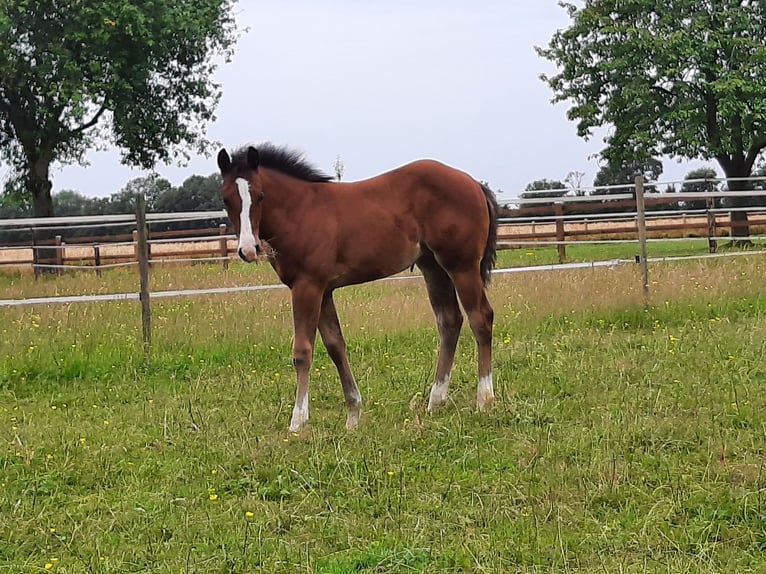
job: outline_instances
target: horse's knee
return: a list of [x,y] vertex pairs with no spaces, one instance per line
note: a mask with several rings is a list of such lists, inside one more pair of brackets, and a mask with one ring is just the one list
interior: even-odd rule
[[295,346],[293,350],[293,365],[296,370],[306,369],[310,368],[313,358],[313,353],[310,346]]

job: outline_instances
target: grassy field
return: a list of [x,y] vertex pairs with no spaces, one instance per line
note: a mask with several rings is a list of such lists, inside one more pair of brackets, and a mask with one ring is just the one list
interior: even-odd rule
[[[81,271],[67,272],[60,276],[43,276],[37,281],[32,280],[31,268],[0,268],[0,299],[70,295],[136,292],[138,288],[136,266],[109,270],[103,279],[92,273]],[[156,266],[152,275],[151,285],[153,291],[172,290],[184,288],[234,287],[240,285],[277,283],[277,278],[269,265],[243,265],[237,259],[225,273],[220,266],[208,264],[164,264]],[[636,242],[605,244],[590,244],[585,242],[567,246],[567,262],[583,262],[613,260],[632,260],[640,252]],[[555,246],[499,250],[497,264],[498,268],[550,265],[558,263],[558,252]],[[708,244],[706,239],[686,239],[653,241],[648,244],[648,254],[650,258],[695,256],[708,254]],[[721,252],[741,251],[721,246]],[[749,249],[758,250],[764,246],[756,243]]]
[[[366,402],[359,430],[347,434],[340,386],[326,351],[318,345],[311,390],[311,425],[299,435],[287,432],[294,387],[290,356],[291,318],[287,291],[153,301],[154,345],[148,357],[141,347],[139,307],[136,302],[0,308],[0,572],[118,573],[399,572],[765,572],[766,524],[764,460],[766,261],[757,257],[653,265],[650,306],[644,308],[636,266],[496,276],[489,292],[496,312],[495,355],[496,405],[486,414],[475,413],[475,348],[467,331],[458,350],[450,404],[434,415],[424,412],[438,340],[421,282],[378,283],[339,291],[337,299],[352,364]],[[23,273],[2,277],[3,297],[59,293],[136,291],[134,273],[116,271],[99,279],[79,273],[35,282]],[[154,289],[274,281],[266,266],[233,265],[229,271],[203,265],[155,270]],[[542,251],[503,252],[502,259],[542,263]]]

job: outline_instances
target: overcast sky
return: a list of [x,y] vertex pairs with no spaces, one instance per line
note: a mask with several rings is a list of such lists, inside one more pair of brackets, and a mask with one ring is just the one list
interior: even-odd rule
[[[577,137],[575,124],[566,119],[567,104],[550,104],[552,94],[538,75],[555,72],[550,63],[538,57],[533,47],[545,45],[556,30],[567,26],[568,19],[555,0],[390,0],[378,3],[349,0],[283,0],[279,2],[240,1],[237,7],[239,27],[244,30],[232,61],[220,67],[215,77],[224,90],[215,121],[209,127],[207,136],[230,149],[248,143],[270,141],[302,150],[308,159],[331,174],[337,155],[343,160],[346,181],[368,178],[414,159],[434,158],[459,168],[503,191],[501,200],[517,196],[530,181],[543,178],[563,180],[570,171],[584,171],[583,185],[591,185],[600,165],[593,156],[603,147],[600,136],[587,142]],[[90,152],[90,166],[70,166],[54,170],[54,190],[73,189],[90,196],[107,196],[118,191],[131,179],[147,173],[120,166],[118,152]],[[157,171],[177,186],[192,174],[207,175],[217,170],[214,157],[194,157],[187,166],[158,166]],[[701,162],[682,163],[665,158],[662,181],[678,180]]]

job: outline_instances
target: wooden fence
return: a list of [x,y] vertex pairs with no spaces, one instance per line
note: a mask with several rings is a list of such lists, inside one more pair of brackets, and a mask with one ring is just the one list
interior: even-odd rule
[[[639,212],[629,211],[636,208],[636,199],[629,199],[600,203],[556,203],[544,206],[502,210],[502,221],[498,233],[498,243],[503,248],[526,248],[545,245],[557,245],[560,263],[566,261],[566,245],[577,241],[600,242],[639,240]],[[766,228],[766,212],[762,206],[735,210],[719,207],[715,199],[707,199],[707,209],[684,212],[679,210],[665,211],[657,208],[671,204],[679,204],[678,196],[671,198],[645,198],[645,230],[647,239],[680,238],[707,238],[710,253],[716,253],[720,238],[735,235],[751,238],[754,233],[762,233]],[[746,221],[733,220],[731,216],[733,211],[746,213]]]
[[[502,210],[497,242],[501,249],[556,245],[560,262],[566,261],[566,245],[575,242],[605,242],[617,240],[638,240],[638,217],[635,198],[623,195],[623,199],[611,200],[604,196],[601,201],[555,203],[553,199],[542,205]],[[37,271],[48,268],[61,272],[65,269],[85,269],[100,274],[102,269],[123,265],[135,265],[139,261],[138,232],[93,237],[67,236],[65,231],[45,241],[0,245],[0,266],[30,266]],[[703,237],[708,239],[710,252],[716,252],[719,238],[730,235],[741,222],[731,220],[731,209],[721,208],[715,197],[706,199],[708,210],[670,211],[668,207],[677,207],[685,199],[674,193],[672,197],[652,197],[650,193],[645,199],[646,235],[649,239],[666,238]],[[149,263],[212,261],[227,267],[231,254],[236,252],[236,240],[231,229],[223,223],[214,228],[148,232]],[[760,231],[766,228],[766,208],[753,207],[746,210],[749,228]]]
[[[138,230],[129,233],[91,237],[67,237],[63,234],[58,234],[47,240],[39,240],[29,243],[5,244],[0,252],[0,266],[31,266],[36,270],[50,268],[59,273],[66,269],[91,269],[100,276],[103,269],[128,264],[136,264],[139,260]],[[232,230],[224,223],[214,228],[150,232],[148,236],[149,263],[167,262],[217,261],[226,269],[231,255],[237,248]]]

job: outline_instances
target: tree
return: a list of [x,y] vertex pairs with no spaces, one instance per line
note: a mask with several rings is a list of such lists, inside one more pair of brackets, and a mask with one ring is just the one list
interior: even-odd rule
[[519,197],[561,197],[568,192],[567,186],[562,182],[558,180],[551,180],[544,178],[532,182],[526,185],[524,192]]
[[[680,191],[683,193],[701,193],[711,191],[718,191],[720,187],[717,180],[718,176],[714,168],[708,166],[695,169],[687,173],[685,177]],[[695,200],[684,201],[687,208],[695,210],[704,210],[707,206],[706,200],[700,199]],[[709,180],[707,181],[693,181],[695,180]]]
[[565,178],[564,181],[570,188],[574,196],[581,197],[586,195],[586,191],[582,187],[582,181],[586,173],[579,171],[570,171]]
[[334,162],[333,167],[334,172],[336,176],[337,181],[341,181],[343,177],[345,170],[345,166],[343,161],[341,158],[340,154],[338,154]]
[[558,180],[545,179],[536,180],[530,183],[525,187],[525,191],[520,194],[520,207],[532,206],[537,207],[553,205],[550,203],[536,203],[530,204],[524,200],[543,198],[559,198],[565,196],[569,190],[567,186],[562,182]]
[[[643,161],[633,159],[620,162],[608,161],[597,173],[593,183],[594,187],[622,185],[633,185],[637,176],[642,175],[646,182],[652,182],[657,180],[664,170],[662,164],[658,159],[649,158]],[[628,193],[632,190],[628,188],[616,188],[612,189],[597,189],[591,192],[592,195],[604,195]],[[653,191],[655,186],[646,186],[646,191]]]
[[53,203],[55,212],[60,216],[72,216],[89,215],[93,213],[93,201],[89,198],[73,190],[63,190],[53,195]]
[[186,179],[180,187],[168,190],[160,195],[154,207],[156,212],[177,212],[222,210],[224,207],[221,195],[222,180],[220,174],[216,172],[208,176],[193,175]]
[[[166,179],[161,177],[155,172],[150,175],[133,179],[128,182],[120,193],[130,197],[134,197],[138,194],[143,194],[146,199],[146,207],[147,211],[163,211],[157,208],[158,204],[162,203],[164,195],[172,192],[173,188],[172,184]],[[133,213],[135,206],[129,207],[128,213]]]
[[29,217],[31,214],[31,207],[26,203],[19,200],[18,196],[11,193],[2,193],[0,196],[0,219],[13,219],[23,217]]
[[232,8],[235,0],[179,0],[175,2],[120,2],[113,0],[90,0],[86,2],[63,2],[56,0],[6,0],[0,4],[0,37],[7,38],[0,43],[0,160],[7,162],[31,199],[35,216],[53,215],[50,174],[51,164],[81,162],[87,149],[113,144],[122,150],[122,159],[127,164],[150,169],[157,161],[169,161],[183,156],[188,148],[201,151],[207,146],[203,128],[211,117],[220,97],[220,87],[210,80],[219,58],[229,59],[237,35]]
[[[727,177],[749,177],[757,159],[766,145],[766,3],[749,0],[666,0],[660,4],[652,0],[586,0],[583,9],[563,0],[560,4],[567,11],[572,22],[570,27],[556,32],[546,48],[538,48],[538,53],[558,66],[558,74],[541,77],[554,91],[554,102],[571,101],[568,118],[577,122],[578,135],[588,138],[597,127],[611,126],[601,155],[610,162],[666,156],[717,161]],[[730,186],[731,190],[747,188],[747,181],[733,181]],[[734,211],[732,219],[746,222],[746,215]],[[740,235],[748,235],[746,224],[735,231]]]

